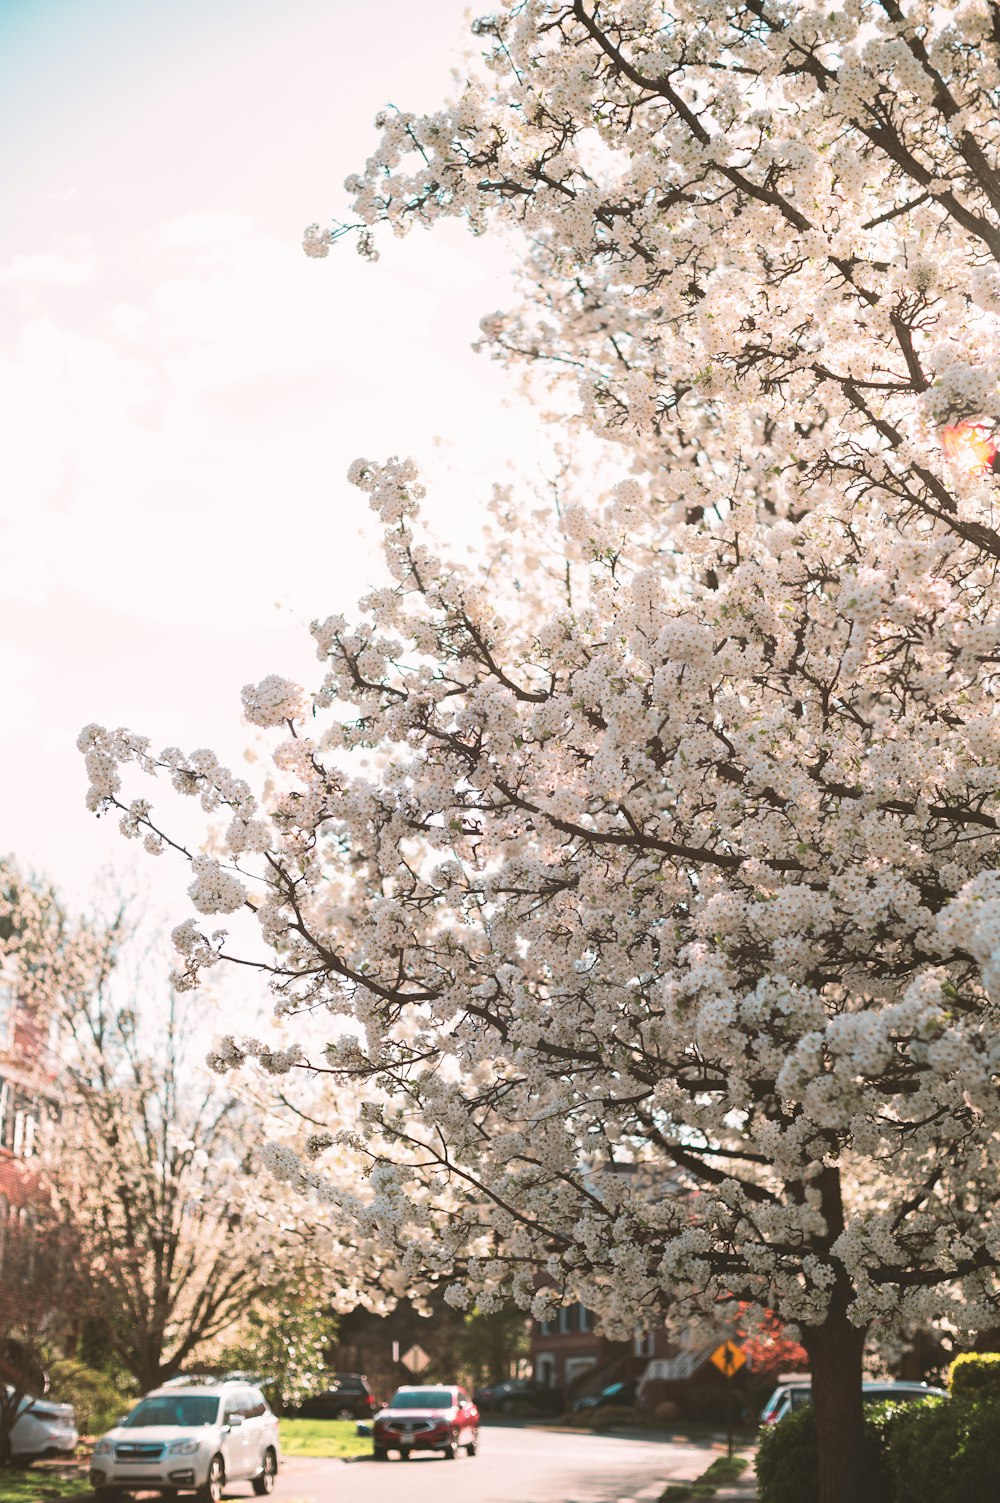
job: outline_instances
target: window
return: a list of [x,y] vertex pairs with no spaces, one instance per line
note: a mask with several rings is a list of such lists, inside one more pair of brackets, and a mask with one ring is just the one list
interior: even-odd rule
[[217,1396],[183,1395],[175,1396],[163,1394],[144,1399],[128,1416],[123,1422],[126,1427],[145,1427],[162,1426],[186,1428],[213,1425],[217,1421],[219,1402]]
[[633,1346],[635,1356],[651,1358],[654,1354],[654,1332],[648,1330],[636,1330]]
[[13,1040],[13,1025],[16,1002],[16,993],[13,987],[9,983],[0,981],[0,1048],[9,1047]]
[[558,1329],[560,1334],[569,1334],[572,1330],[572,1325],[571,1318],[572,1312],[571,1307],[564,1306],[559,1309],[558,1316]]
[[25,1093],[12,1091],[6,1082],[6,1101],[0,1111],[3,1119],[0,1134],[0,1145],[9,1149],[15,1157],[30,1158],[35,1150],[35,1139],[37,1128],[37,1104]]
[[580,1333],[591,1333],[593,1330],[593,1315],[584,1305],[578,1305],[578,1321]]
[[540,1321],[539,1325],[540,1335],[544,1337],[550,1337],[554,1332],[554,1322],[550,1319]]

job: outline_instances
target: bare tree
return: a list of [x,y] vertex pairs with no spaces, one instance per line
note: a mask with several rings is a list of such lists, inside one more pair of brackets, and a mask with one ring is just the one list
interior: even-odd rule
[[266,1282],[272,1231],[265,1210],[253,1200],[252,1181],[246,1178],[246,1109],[185,1057],[193,1030],[191,1015],[171,997],[163,1025],[146,1031],[135,1008],[117,1005],[106,985],[89,996],[67,999],[66,1015],[71,1043],[66,1073],[67,1103],[59,1135],[57,1185],[76,1221],[116,1353],[144,1388],[173,1376],[198,1349],[226,1332]]

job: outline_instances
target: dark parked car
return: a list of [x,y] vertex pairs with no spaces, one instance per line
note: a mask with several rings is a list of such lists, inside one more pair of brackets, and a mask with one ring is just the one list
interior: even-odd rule
[[530,1379],[510,1379],[489,1388],[476,1391],[476,1400],[481,1409],[512,1417],[526,1417],[549,1414],[561,1414],[565,1408],[564,1396],[561,1389],[549,1387]]
[[290,1412],[298,1417],[314,1419],[370,1419],[379,1407],[379,1402],[365,1376],[356,1374],[332,1374],[326,1380],[326,1386],[303,1401]]
[[579,1398],[573,1403],[573,1413],[580,1413],[607,1405],[631,1406],[635,1403],[638,1385],[638,1381],[620,1381],[608,1385],[597,1393]]

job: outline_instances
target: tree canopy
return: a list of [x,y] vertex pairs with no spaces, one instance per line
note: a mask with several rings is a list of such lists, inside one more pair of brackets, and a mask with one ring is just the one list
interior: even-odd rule
[[[254,910],[279,1013],[328,1012],[331,1036],[314,1067],[373,1087],[352,1139],[371,1154],[374,1196],[332,1195],[347,1215],[395,1240],[412,1279],[454,1272],[455,1303],[514,1297],[537,1314],[578,1298],[621,1333],[643,1319],[755,1305],[797,1325],[813,1365],[824,1503],[852,1496],[860,1435],[860,1362],[865,1333],[941,1320],[963,1333],[997,1324],[1000,941],[997,524],[993,429],[998,414],[1000,11],[995,5],[605,3],[507,3],[475,27],[485,55],[452,105],[425,117],[386,111],[379,146],[353,181],[355,220],[305,235],[317,257],[352,228],[370,256],[386,223],[396,233],[450,215],[521,237],[524,300],[484,321],[484,343],[544,389],[559,385],[567,424],[613,440],[618,479],[569,485],[539,542],[539,516],[502,491],[479,568],[451,561],[424,533],[413,463],[358,461],[351,473],[383,523],[388,581],[312,629],[324,673],[310,693],[274,674],[243,690],[246,720],[275,732],[273,784],[256,792],[207,753],[154,752],[144,737],[91,725],[81,734],[95,810],[114,807],[153,850],[171,842],[167,825],[121,783],[130,762],[226,816],[225,856],[191,853],[194,916],[176,929],[183,985],[240,950],[201,918]],[[276,1150],[275,1168],[299,1185],[322,1183],[322,1136],[305,1159]],[[251,1043],[272,1069],[295,1069],[306,1056]],[[237,1037],[219,1045],[219,1067],[241,1064],[249,1046]]]

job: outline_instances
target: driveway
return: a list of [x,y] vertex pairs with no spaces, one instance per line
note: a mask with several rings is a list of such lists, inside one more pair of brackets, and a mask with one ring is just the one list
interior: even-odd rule
[[[667,1481],[694,1478],[723,1450],[716,1446],[537,1429],[482,1427],[478,1456],[448,1461],[433,1455],[415,1456],[406,1464],[394,1458],[382,1464],[365,1458],[350,1462],[300,1458],[287,1459],[280,1474],[273,1503],[396,1503],[540,1503],[648,1503],[658,1497]],[[250,1488],[233,1486],[226,1498],[249,1495]]]

